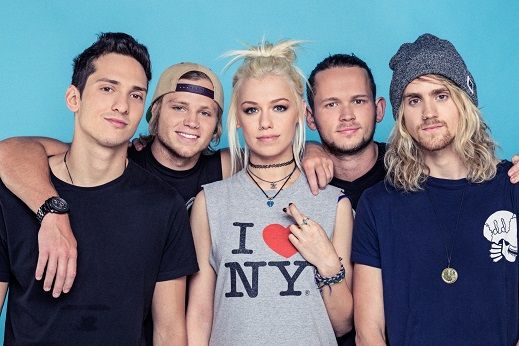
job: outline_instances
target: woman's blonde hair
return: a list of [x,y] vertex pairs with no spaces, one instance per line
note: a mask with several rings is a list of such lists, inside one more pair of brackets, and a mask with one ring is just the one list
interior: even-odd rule
[[[427,75],[443,84],[449,91],[453,101],[457,108],[459,113],[458,129],[452,144],[454,149],[468,170],[467,180],[471,182],[478,183],[492,179],[496,174],[496,165],[498,161],[495,154],[496,144],[491,138],[488,127],[482,118],[480,110],[474,104],[465,92],[448,79],[438,75]],[[422,186],[429,175],[429,170],[425,163],[422,151],[406,128],[404,118],[404,102],[399,108],[395,125],[391,133],[385,158],[385,165],[387,170],[386,181],[396,187],[408,192],[423,190]]]
[[233,174],[247,166],[249,158],[249,151],[246,144],[243,151],[238,138],[237,119],[238,108],[237,103],[237,95],[244,80],[250,78],[262,78],[268,75],[273,75],[286,77],[291,87],[291,91],[299,108],[298,122],[296,126],[296,132],[293,141],[293,153],[297,167],[301,168],[301,160],[303,153],[305,141],[305,110],[303,99],[305,83],[305,77],[301,70],[294,64],[296,57],[295,50],[303,41],[291,40],[285,40],[274,44],[264,41],[256,46],[252,46],[245,50],[233,50],[223,55],[232,58],[225,68],[227,68],[238,60],[243,59],[242,63],[234,75],[232,84],[233,90],[227,119],[229,144],[231,159],[231,170]]

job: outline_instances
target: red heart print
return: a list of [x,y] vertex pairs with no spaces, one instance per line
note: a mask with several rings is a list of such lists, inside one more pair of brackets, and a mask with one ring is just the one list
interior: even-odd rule
[[284,227],[278,224],[270,224],[263,229],[263,238],[265,242],[273,251],[282,256],[286,258],[290,258],[292,256],[297,253],[297,249],[293,246],[288,237],[291,233],[288,227]]

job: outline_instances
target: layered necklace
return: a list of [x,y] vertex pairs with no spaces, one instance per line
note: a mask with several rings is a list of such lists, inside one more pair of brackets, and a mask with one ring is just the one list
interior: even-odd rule
[[429,191],[426,192],[428,199],[436,219],[438,225],[440,229],[444,234],[448,240],[448,242],[444,242],[447,260],[447,267],[443,269],[441,273],[441,277],[444,282],[448,284],[452,284],[456,282],[458,278],[458,271],[452,267],[451,258],[452,260],[453,247],[454,243],[453,239],[458,230],[459,223],[461,216],[463,208],[463,204],[466,190],[467,190],[467,186],[465,186],[462,191],[459,206],[458,212],[456,218],[456,223],[454,229],[449,232],[444,226],[444,224],[440,221],[439,214],[433,202],[431,195]]
[[[255,174],[247,167],[246,171],[249,176],[256,185],[261,191],[267,199],[266,203],[268,207],[273,207],[274,203],[274,199],[278,196],[290,179],[298,167],[295,164],[293,170],[289,174],[282,178],[274,181],[266,180],[261,178]],[[249,160],[249,166],[255,168],[262,169],[283,167],[294,163],[294,157],[289,161],[276,164],[260,165],[252,164]],[[260,185],[256,179],[270,184],[271,189],[274,190],[277,188],[277,183],[283,182],[280,188],[276,191],[274,195],[270,196],[266,192]]]
[[253,176],[259,180],[268,183],[270,183],[270,189],[274,190],[277,189],[277,183],[284,181],[290,178],[294,171],[293,171],[284,177],[278,180],[272,181],[267,180],[263,179],[255,174],[247,168],[247,170],[248,174]]

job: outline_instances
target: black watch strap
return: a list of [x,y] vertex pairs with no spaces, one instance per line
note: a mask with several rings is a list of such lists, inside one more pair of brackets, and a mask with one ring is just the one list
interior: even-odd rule
[[68,203],[62,198],[57,196],[53,196],[45,201],[39,209],[37,210],[36,215],[37,220],[41,223],[44,217],[49,213],[54,213],[61,214],[68,213],[69,209]]

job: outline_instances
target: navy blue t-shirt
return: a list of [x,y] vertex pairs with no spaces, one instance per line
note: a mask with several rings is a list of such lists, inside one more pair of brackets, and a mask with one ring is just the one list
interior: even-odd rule
[[[359,201],[354,228],[352,248],[352,262],[382,269],[382,276],[385,320],[390,345],[515,345],[519,337],[519,275],[517,255],[517,215],[519,208],[519,185],[511,185],[507,172],[512,164],[505,162],[499,164],[497,176],[490,181],[478,184],[469,183],[466,179],[456,180],[429,178],[422,192],[405,193],[382,182],[365,192]],[[459,277],[454,284],[446,284],[441,277],[441,272],[447,265],[447,253],[451,253],[451,266],[457,270]]]
[[130,161],[122,176],[106,184],[95,187],[79,187],[66,184],[53,176],[52,181],[58,192],[70,205],[70,220],[78,245],[77,276],[72,290],[56,299],[42,289],[43,283],[34,279],[38,253],[37,237],[39,226],[32,211],[0,183],[0,281],[9,283],[5,344],[13,344],[136,345],[145,343],[143,322],[149,313],[156,282],[170,280],[192,274],[198,270],[197,262],[186,210],[179,194],[160,180]]
[[[330,183],[330,185],[340,188],[350,201],[353,209],[356,210],[360,197],[365,190],[381,181],[385,179],[386,172],[384,164],[384,157],[386,150],[386,143],[375,142],[378,148],[378,152],[377,159],[373,167],[364,175],[353,181],[347,181],[334,177]],[[355,345],[355,330],[353,325],[352,331],[337,339],[339,346],[350,346]]]

